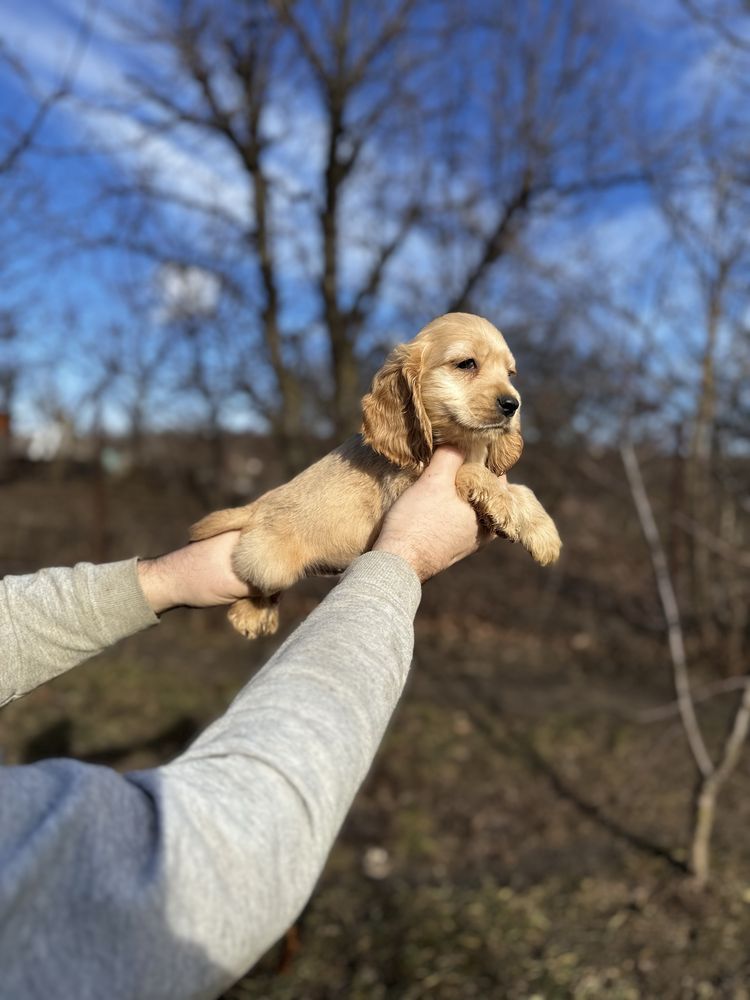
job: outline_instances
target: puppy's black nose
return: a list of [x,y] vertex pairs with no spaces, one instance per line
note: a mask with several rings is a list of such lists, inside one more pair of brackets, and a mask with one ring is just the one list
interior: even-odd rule
[[510,417],[515,413],[519,406],[519,401],[514,397],[509,395],[505,395],[497,398],[497,404],[498,408],[505,416]]

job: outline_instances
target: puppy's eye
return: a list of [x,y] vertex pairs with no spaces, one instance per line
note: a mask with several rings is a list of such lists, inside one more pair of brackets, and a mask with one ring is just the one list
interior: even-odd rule
[[510,369],[508,372],[508,377],[513,378],[517,375],[517,371],[514,369]]
[[475,359],[469,358],[457,363],[456,362],[456,367],[463,370],[469,370],[476,369],[477,365]]

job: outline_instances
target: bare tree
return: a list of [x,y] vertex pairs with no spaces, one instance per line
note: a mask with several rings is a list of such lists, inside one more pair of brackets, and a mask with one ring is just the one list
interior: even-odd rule
[[[230,295],[247,311],[240,327],[252,379],[243,371],[239,383],[295,465],[301,460],[299,438],[309,419],[304,369],[317,368],[322,383],[317,394],[324,402],[314,419],[325,417],[339,432],[352,426],[361,389],[355,347],[365,304],[377,291],[387,263],[413,218],[413,207],[405,208],[398,229],[379,246],[355,295],[344,287],[339,273],[342,253],[340,230],[344,188],[361,160],[364,144],[400,104],[396,90],[405,87],[409,75],[403,64],[396,84],[374,98],[369,95],[380,64],[401,37],[412,3],[404,3],[382,22],[377,37],[362,48],[358,23],[348,23],[347,9],[318,52],[309,27],[289,5],[238,5],[232,28],[205,5],[184,2],[173,16],[162,10],[149,23],[128,23],[132,39],[166,54],[176,80],[132,79],[139,106],[152,109],[151,128],[163,135],[188,132],[213,143],[234,174],[239,202],[229,207],[219,199],[165,190],[144,173],[129,186],[110,187],[106,195],[125,201],[141,200],[178,213],[204,254],[176,253],[160,235],[158,247],[140,232],[138,247],[154,257],[213,269]],[[312,178],[304,178],[305,164],[298,164],[300,177],[284,177],[283,157],[295,124],[284,122],[282,81],[317,87],[321,122],[313,126],[320,137],[328,130],[327,146]],[[296,317],[293,285],[304,283],[303,319]],[[306,263],[314,238],[320,242],[322,264]],[[324,177],[325,191],[320,204],[314,187]],[[322,330],[313,347],[307,328]],[[321,348],[330,355],[326,364],[318,358]],[[335,57],[328,58],[328,43],[334,46]]]
[[17,106],[6,109],[0,117],[0,273],[3,289],[0,311],[0,466],[10,454],[14,433],[14,407],[27,372],[27,359],[24,351],[23,320],[29,308],[29,293],[21,290],[16,267],[29,248],[29,232],[38,232],[47,216],[46,184],[29,165],[32,156],[38,149],[43,131],[53,113],[71,94],[92,31],[95,3],[89,0],[71,48],[66,56],[57,81],[51,85],[43,85],[31,70],[24,59],[15,53],[0,33],[0,72],[9,91],[16,93],[24,113],[19,114]]
[[[140,51],[151,55],[149,70],[130,75],[130,96],[118,103],[120,146],[108,151],[130,165],[129,179],[107,184],[103,193],[115,212],[116,230],[90,237],[89,247],[126,246],[150,261],[206,269],[221,282],[223,314],[231,315],[242,349],[237,382],[257,416],[265,421],[292,467],[305,460],[303,440],[310,432],[342,435],[356,428],[364,375],[400,327],[408,330],[449,308],[494,309],[525,265],[523,250],[535,226],[560,210],[582,210],[582,199],[640,179],[616,145],[612,114],[619,80],[606,24],[586,2],[488,11],[483,4],[394,0],[375,9],[343,0],[302,5],[284,0],[231,5],[231,17],[198,0],[131,16],[123,27]],[[194,148],[217,163],[213,182],[167,181],[158,161],[187,157]]]
[[689,534],[691,600],[704,648],[711,656],[726,641],[721,658],[735,673],[744,671],[742,648],[747,618],[748,581],[714,559],[707,538],[716,537],[724,544],[741,548],[747,536],[747,512],[743,509],[733,472],[743,405],[736,406],[743,392],[746,336],[745,291],[750,273],[750,256],[745,235],[750,217],[750,190],[743,175],[742,139],[732,110],[711,101],[683,133],[674,137],[652,181],[654,194],[672,235],[672,251],[678,259],[676,274],[682,274],[687,283],[679,294],[678,314],[693,345],[695,364],[684,368],[680,389],[687,433],[684,462],[685,517],[700,529]]
[[715,822],[718,795],[737,766],[750,726],[750,678],[745,679],[740,699],[728,732],[720,749],[718,762],[714,763],[706,745],[696,713],[691,689],[680,613],[665,554],[634,448],[629,443],[621,446],[621,454],[632,496],[652,560],[658,592],[666,623],[677,703],[685,735],[698,772],[698,783],[691,835],[690,867],[698,885],[705,886],[710,873],[711,840]]

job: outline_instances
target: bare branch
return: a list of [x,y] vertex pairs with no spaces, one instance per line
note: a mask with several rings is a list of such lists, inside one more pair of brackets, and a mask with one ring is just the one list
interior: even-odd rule
[[750,38],[740,34],[733,30],[729,25],[726,18],[719,12],[711,14],[702,9],[697,0],[682,0],[683,5],[695,21],[709,28],[733,47],[744,52],[750,53]]
[[[30,122],[0,159],[0,174],[10,172],[33,144],[54,106],[67,96],[70,92],[84,56],[92,33],[94,17],[98,0],[87,0],[87,9],[78,31],[70,54],[58,85],[39,102]],[[14,67],[17,73],[27,74],[21,68],[19,62],[2,48],[0,48],[0,58]]]
[[[695,704],[707,701],[719,696],[733,693],[739,690],[744,691],[750,681],[750,676],[740,676],[727,678],[704,686],[696,690],[693,694],[693,700]],[[680,709],[678,701],[673,701],[640,711],[633,716],[639,723],[651,723],[660,722],[680,714]]]

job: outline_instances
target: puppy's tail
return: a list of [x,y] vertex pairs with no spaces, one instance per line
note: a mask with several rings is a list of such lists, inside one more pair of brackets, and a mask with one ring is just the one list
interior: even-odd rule
[[252,522],[252,514],[249,506],[230,508],[214,512],[204,517],[190,528],[189,538],[193,542],[203,540],[229,531],[243,529]]

